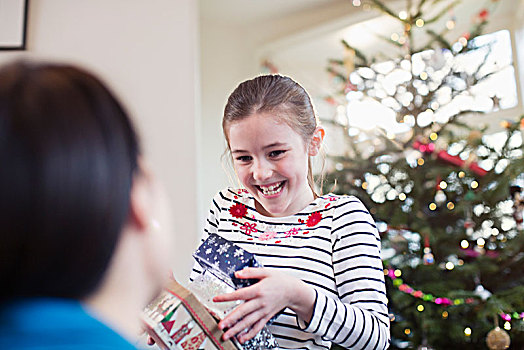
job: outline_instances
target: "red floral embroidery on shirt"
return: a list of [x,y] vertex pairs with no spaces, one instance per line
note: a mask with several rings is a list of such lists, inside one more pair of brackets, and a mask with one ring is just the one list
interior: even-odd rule
[[318,212],[313,212],[315,213],[310,214],[306,222],[306,224],[308,227],[312,227],[316,225],[320,222],[322,218],[322,214]]
[[245,216],[247,212],[247,209],[245,205],[239,203],[235,203],[229,210],[229,211],[233,217],[241,219],[239,218],[241,218]]
[[299,230],[298,228],[291,228],[290,230],[286,232],[285,237],[288,237],[293,236],[298,234]]
[[241,230],[244,230],[247,235],[252,235],[250,234],[258,232],[258,230],[256,227],[257,224],[255,223],[250,223],[246,222],[241,226]]
[[265,241],[273,238],[276,236],[276,232],[270,231],[262,233],[259,237],[259,240]]

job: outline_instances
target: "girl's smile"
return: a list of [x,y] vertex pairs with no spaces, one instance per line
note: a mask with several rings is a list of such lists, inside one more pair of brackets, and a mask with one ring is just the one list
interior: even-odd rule
[[246,118],[230,124],[228,131],[228,137],[235,170],[240,180],[244,186],[255,198],[257,210],[264,215],[273,216],[286,216],[291,215],[305,208],[314,198],[313,190],[309,187],[307,178],[308,170],[309,151],[302,137],[279,117],[270,113],[256,113]]

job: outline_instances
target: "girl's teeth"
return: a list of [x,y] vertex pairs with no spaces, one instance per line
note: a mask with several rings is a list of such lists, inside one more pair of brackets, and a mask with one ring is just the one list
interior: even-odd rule
[[268,187],[264,187],[260,186],[264,195],[273,195],[280,192],[282,188],[282,182]]

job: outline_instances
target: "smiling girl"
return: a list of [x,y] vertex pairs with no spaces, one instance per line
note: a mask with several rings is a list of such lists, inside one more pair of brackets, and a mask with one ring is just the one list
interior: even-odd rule
[[[384,279],[380,257],[380,242],[374,221],[364,205],[355,197],[330,194],[319,196],[315,193],[310,157],[318,155],[324,135],[324,129],[318,125],[310,99],[306,91],[290,78],[277,75],[265,75],[241,83],[230,96],[224,111],[223,129],[236,173],[244,189],[226,189],[218,193],[213,200],[205,228],[204,239],[211,233],[216,233],[255,254],[265,268],[249,268],[236,272],[237,278],[257,278],[259,283],[214,298],[215,302],[239,300],[245,301],[219,323],[219,327],[227,330],[224,337],[229,338],[241,333],[238,337],[240,343],[252,338],[273,316],[282,311],[269,327],[282,349],[329,349],[333,343],[352,349],[386,349],[389,344],[389,322],[387,311]],[[192,281],[203,269],[196,263],[191,276]]]

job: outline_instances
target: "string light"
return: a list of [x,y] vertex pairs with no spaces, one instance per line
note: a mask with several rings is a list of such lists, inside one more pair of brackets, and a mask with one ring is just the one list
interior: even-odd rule
[[417,19],[416,23],[417,27],[423,27],[424,25],[424,20],[422,19]]
[[449,314],[447,311],[443,311],[442,313],[442,317],[443,319],[447,319]]
[[395,277],[400,277],[402,273],[401,270],[398,269],[397,268],[394,272]]
[[417,158],[417,163],[420,167],[421,166],[424,164],[424,160],[423,158],[419,158],[418,160]]
[[420,78],[425,81],[426,79],[427,81],[428,76],[427,72],[421,72],[420,74]]
[[400,37],[399,34],[395,33],[391,34],[391,40],[394,41],[398,41]]
[[417,311],[422,312],[424,311],[424,306],[421,304],[420,303],[417,307]]
[[460,178],[464,178],[465,176],[465,172],[461,171],[458,173],[458,177]]
[[407,19],[407,12],[405,11],[400,11],[399,13],[399,17],[402,21],[403,20]]
[[400,193],[398,197],[400,199],[398,200],[404,201],[406,199],[406,195],[404,193]]
[[451,20],[449,20],[446,22],[446,26],[448,30],[452,30],[455,26],[455,21]]
[[472,189],[476,189],[478,186],[479,185],[477,181],[473,180],[475,181],[472,181],[470,186],[471,186]]
[[471,336],[472,332],[471,328],[470,327],[466,327],[464,330],[464,334],[468,337]]
[[454,265],[452,262],[448,261],[445,265],[446,269],[451,271],[452,270],[453,270],[455,266]]
[[508,331],[511,330],[511,323],[508,321],[507,320],[504,324],[504,329]]
[[485,244],[485,240],[482,238],[478,238],[477,241],[477,245],[481,248],[483,248]]
[[361,1],[359,0],[353,0],[352,5],[353,3],[353,6],[359,7],[361,5]]
[[466,249],[469,247],[469,242],[466,240],[462,240],[460,246],[461,244],[461,248]]
[[368,183],[367,182],[363,182],[361,186],[364,190],[367,190],[368,186]]
[[461,45],[465,47],[467,44],[467,39],[464,37],[460,37],[459,40],[458,40]]
[[449,210],[453,210],[455,206],[453,202],[449,202],[447,203],[447,207]]
[[407,335],[411,334],[411,330],[408,328],[407,327],[404,331],[405,334]]
[[430,203],[429,205],[429,209],[432,211],[436,210],[437,206],[435,203]]
[[442,189],[446,189],[447,187],[447,183],[445,181],[441,181],[439,184],[440,188]]
[[432,141],[436,141],[438,137],[438,134],[434,132],[429,135],[431,136],[429,136]]

